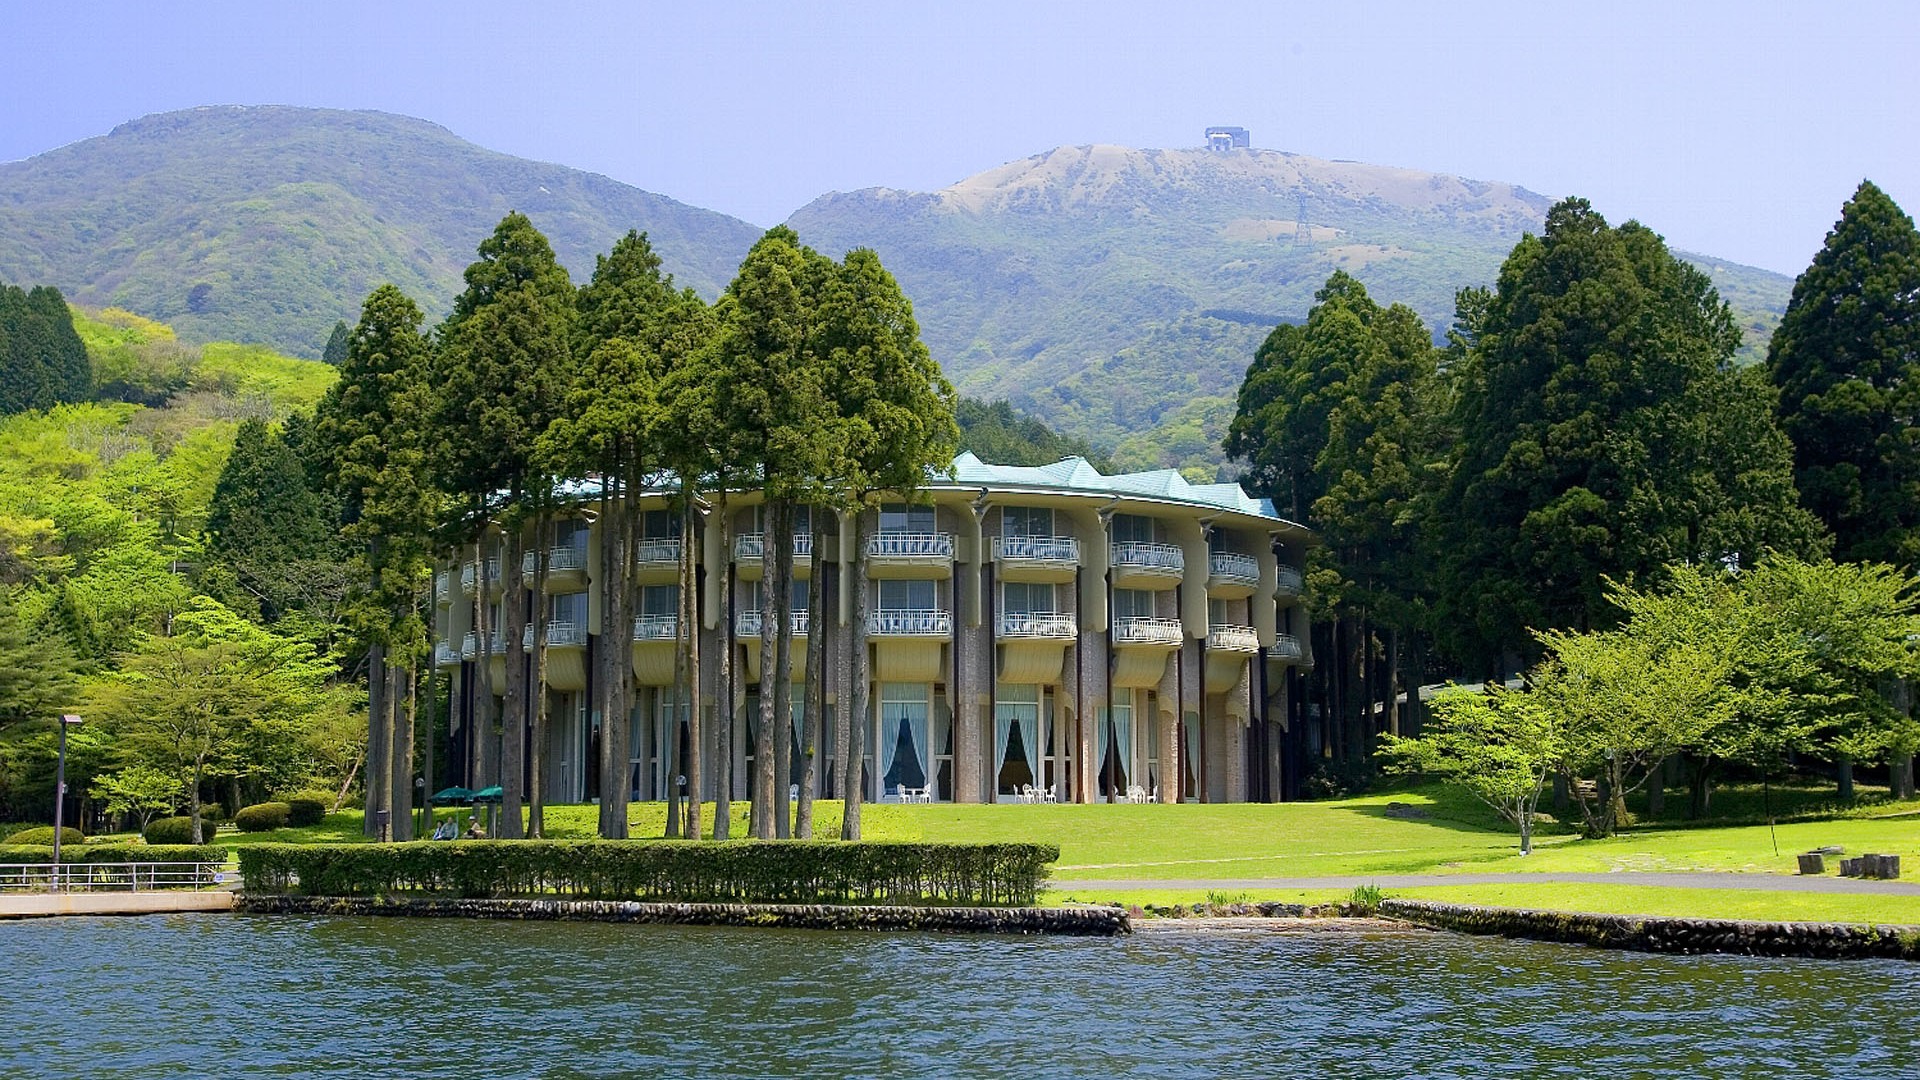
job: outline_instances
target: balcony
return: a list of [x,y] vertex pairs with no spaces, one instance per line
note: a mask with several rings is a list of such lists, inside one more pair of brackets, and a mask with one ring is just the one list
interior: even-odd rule
[[637,643],[644,642],[675,641],[678,637],[678,616],[671,614],[650,614],[636,617],[633,624],[632,640]]
[[1159,650],[1178,648],[1183,640],[1183,626],[1179,619],[1149,617],[1128,617],[1114,620],[1111,642],[1116,648],[1129,647],[1151,648]]
[[1113,687],[1146,689],[1158,686],[1166,670],[1168,657],[1184,643],[1184,626],[1179,619],[1151,617],[1123,617],[1115,620],[1112,626],[1113,667],[1110,677]]
[[[460,581],[462,594],[472,595],[477,587],[478,564],[470,561],[462,564]],[[500,579],[500,560],[497,556],[486,559],[486,570],[490,585],[489,593],[499,593],[503,587]]]
[[951,575],[955,547],[953,534],[947,533],[877,532],[867,536],[866,545],[870,576],[876,579],[945,579]]
[[[479,659],[481,638],[479,633],[470,631],[463,635],[461,650],[461,659],[470,661]],[[490,652],[493,657],[502,657],[505,652],[505,636],[497,629],[488,634],[491,642]]]
[[951,614],[945,610],[883,609],[871,612],[868,617],[868,636],[875,638],[949,638],[952,632]]
[[438,641],[435,646],[434,655],[435,667],[444,668],[458,667],[462,660],[461,650],[456,650],[448,641]]
[[640,584],[664,584],[677,582],[679,578],[679,564],[681,553],[681,541],[677,538],[645,538],[636,542],[635,553],[634,580]]
[[1010,613],[1000,615],[997,636],[1002,639],[1073,641],[1078,635],[1076,618],[1070,614],[1052,612]]
[[1285,599],[1298,598],[1304,590],[1304,581],[1302,573],[1298,568],[1281,564],[1277,569],[1277,597]]
[[1176,587],[1184,577],[1184,553],[1180,547],[1169,544],[1133,541],[1114,543],[1111,548],[1111,567],[1113,582],[1116,587],[1138,589],[1170,589]]
[[1250,597],[1258,588],[1260,575],[1257,560],[1251,556],[1228,552],[1213,552],[1209,558],[1209,575],[1207,589],[1210,596],[1227,599]]
[[[734,538],[733,557],[738,577],[742,580],[752,581],[759,580],[763,573],[763,562],[765,550],[765,534],[761,532],[739,534]],[[804,579],[810,576],[813,560],[813,535],[809,532],[796,532],[793,536],[793,570],[795,577]]]
[[1295,635],[1285,633],[1277,635],[1274,645],[1270,647],[1267,654],[1270,659],[1292,662],[1298,662],[1303,658],[1304,654],[1301,642]]
[[[449,569],[442,569],[435,572],[434,576],[433,595],[437,605],[449,605],[452,600],[453,572]],[[464,591],[471,592],[470,588]]]
[[1257,634],[1252,627],[1228,624],[1216,624],[1210,627],[1206,645],[1210,652],[1220,652],[1252,654],[1258,651],[1259,646]]
[[997,567],[997,576],[1004,581],[1046,583],[1059,583],[1073,581],[1079,564],[1079,542],[1071,537],[1043,536],[1002,536],[992,538],[991,553]]
[[[546,642],[549,649],[576,648],[583,648],[587,643],[588,634],[586,628],[572,622],[554,621],[546,625]],[[534,626],[530,623],[523,629],[522,642],[523,648],[531,650],[534,646]]]
[[[582,547],[560,546],[547,550],[548,559],[546,589],[550,592],[559,593],[583,591],[587,586],[587,551]],[[525,552],[522,561],[522,582],[524,587],[531,589],[538,566],[538,552]]]
[[642,614],[633,620],[631,649],[636,683],[642,686],[667,686],[673,684],[678,638],[678,616],[674,614]]
[[[756,609],[739,611],[735,621],[735,633],[737,638],[758,640],[761,636],[763,624],[763,611]],[[793,638],[798,639],[807,637],[810,629],[810,613],[805,610],[795,610],[790,612],[789,621]]]

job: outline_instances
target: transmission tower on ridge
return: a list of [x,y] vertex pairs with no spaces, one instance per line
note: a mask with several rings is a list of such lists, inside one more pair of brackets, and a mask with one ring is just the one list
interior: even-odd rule
[[1299,248],[1311,248],[1311,227],[1308,220],[1307,199],[1303,192],[1298,198],[1298,211],[1294,237],[1294,247]]

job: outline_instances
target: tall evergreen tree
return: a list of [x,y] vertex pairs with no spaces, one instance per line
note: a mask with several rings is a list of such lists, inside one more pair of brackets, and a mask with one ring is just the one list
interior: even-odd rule
[[263,420],[243,420],[236,434],[234,447],[215,485],[207,520],[207,554],[218,569],[226,572],[264,617],[274,620],[299,602],[300,568],[321,561],[330,554],[335,525],[326,515],[327,504],[309,488],[305,465],[278,432],[270,430]]
[[351,336],[351,332],[346,322],[342,320],[336,323],[324,347],[322,358],[325,363],[337,367],[345,361]]
[[1653,576],[1666,563],[1735,560],[1750,566],[1769,548],[1798,553],[1818,548],[1819,526],[1794,500],[1787,441],[1761,414],[1770,404],[1763,387],[1730,367],[1739,332],[1705,274],[1671,255],[1660,237],[1634,221],[1614,229],[1582,199],[1568,199],[1551,208],[1543,235],[1525,237],[1504,263],[1494,292],[1462,296],[1464,331],[1472,341],[1457,369],[1454,421],[1462,442],[1436,530],[1447,537],[1441,616],[1468,661],[1486,672],[1533,649],[1526,629],[1593,628],[1613,621],[1603,580]]
[[1847,560],[1884,560],[1909,568],[1920,565],[1920,236],[1912,220],[1876,185],[1863,180],[1808,269],[1796,281],[1789,306],[1771,341],[1767,370],[1780,391],[1778,418],[1794,446],[1795,479],[1803,501],[1834,532],[1836,557]]
[[71,312],[58,289],[40,285],[28,291],[0,282],[0,415],[87,400],[91,393],[91,367],[87,352],[72,324]]

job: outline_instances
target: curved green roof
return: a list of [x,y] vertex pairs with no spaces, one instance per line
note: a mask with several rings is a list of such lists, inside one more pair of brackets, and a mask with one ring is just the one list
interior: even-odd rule
[[1081,457],[1070,457],[1046,466],[1004,466],[985,463],[970,451],[959,454],[949,470],[935,479],[960,486],[1014,487],[1117,497],[1137,497],[1177,502],[1270,519],[1281,524],[1294,525],[1279,516],[1270,499],[1255,499],[1234,483],[1196,485],[1186,480],[1177,470],[1167,469],[1112,475],[1103,474]]

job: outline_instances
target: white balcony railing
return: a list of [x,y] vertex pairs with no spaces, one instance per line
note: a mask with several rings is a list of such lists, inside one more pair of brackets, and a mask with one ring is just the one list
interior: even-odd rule
[[461,653],[457,650],[448,641],[438,641],[435,646],[434,656],[435,666],[444,668],[457,666],[462,660]]
[[[760,532],[738,534],[735,538],[734,547],[734,557],[736,561],[756,561],[765,557],[765,534]],[[813,552],[813,535],[809,532],[796,532],[793,536],[793,554],[796,559],[811,559]]]
[[[547,624],[546,631],[546,640],[548,648],[584,647],[587,642],[587,630],[575,623],[554,621]],[[523,648],[530,649],[534,648],[534,626],[530,622],[523,630],[522,642]]]
[[869,557],[896,558],[952,559],[954,551],[954,536],[948,533],[877,532],[869,535],[866,542]]
[[[586,568],[586,550],[571,546],[558,546],[548,550],[548,572],[581,571]],[[530,578],[537,571],[538,552],[529,551],[524,553],[522,563],[522,575]]]
[[1252,627],[1228,624],[1214,624],[1210,629],[1207,641],[1208,650],[1251,653],[1258,651],[1258,636]]
[[1073,640],[1077,635],[1076,619],[1070,614],[1051,612],[1034,612],[1028,613],[1008,612],[1002,614],[999,619],[998,636],[1003,639]]
[[[460,578],[462,592],[471,593],[477,588],[478,564],[470,561],[462,565]],[[499,585],[500,558],[496,556],[486,559],[487,575],[492,587],[496,589]]]
[[453,574],[451,570],[443,569],[435,572],[434,579],[434,594],[436,601],[445,602],[451,598],[452,592]]
[[1258,564],[1254,557],[1238,553],[1224,552],[1213,552],[1209,559],[1209,573],[1212,578],[1250,585],[1257,585],[1259,578]]
[[[762,610],[740,610],[737,615],[735,625],[736,638],[760,639],[764,622]],[[807,638],[810,627],[810,613],[802,608],[790,612],[789,618],[792,636],[796,638]]]
[[992,539],[992,555],[995,560],[1077,564],[1079,560],[1078,540],[1071,537],[1037,536],[1001,536]]
[[1302,593],[1304,586],[1303,574],[1300,570],[1291,566],[1281,565],[1277,568],[1277,577],[1278,595],[1297,596]]
[[1299,660],[1304,656],[1300,640],[1292,634],[1278,634],[1274,644],[1268,651],[1269,657],[1285,660]]
[[[472,631],[464,633],[461,649],[462,660],[476,660],[480,658],[480,633]],[[504,634],[496,630],[488,634],[491,641],[490,653],[495,656],[503,656],[506,650]]]
[[681,542],[678,538],[654,538],[638,540],[635,547],[635,563],[644,566],[656,566],[660,565],[677,566],[680,558]]
[[1179,646],[1183,639],[1183,624],[1178,619],[1151,617],[1126,617],[1113,621],[1113,642],[1117,645],[1134,645]]
[[951,614],[945,610],[881,609],[870,613],[868,619],[868,634],[872,637],[900,636],[907,637],[945,637],[951,634]]
[[1181,548],[1175,545],[1149,542],[1125,541],[1112,545],[1111,560],[1116,567],[1166,571],[1177,573],[1184,573],[1184,554]]
[[635,642],[675,641],[678,636],[678,616],[673,614],[646,614],[634,618],[632,637]]

